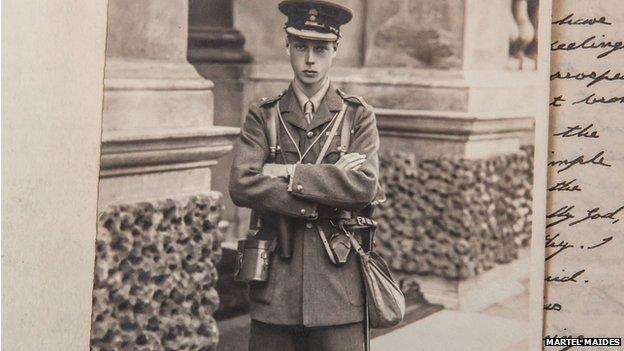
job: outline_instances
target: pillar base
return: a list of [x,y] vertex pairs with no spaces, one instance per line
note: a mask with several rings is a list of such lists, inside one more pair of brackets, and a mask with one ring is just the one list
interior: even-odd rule
[[477,276],[461,280],[452,280],[430,275],[424,276],[416,275],[416,280],[420,286],[421,291],[429,303],[442,305],[448,309],[467,311],[481,311],[488,307],[511,297],[523,293],[525,289],[519,281],[528,278],[529,273],[526,267],[530,266],[530,250],[526,248],[519,251],[519,259],[507,264],[501,264]]
[[123,59],[107,59],[105,81],[99,206],[201,193],[211,188],[211,167],[217,163],[217,159],[231,150],[233,141],[238,134],[238,128],[213,126],[213,83],[201,77],[188,62]]

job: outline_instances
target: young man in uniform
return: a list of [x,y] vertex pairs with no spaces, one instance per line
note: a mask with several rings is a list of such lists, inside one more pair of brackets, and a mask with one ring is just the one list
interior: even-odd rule
[[[262,228],[257,239],[276,240],[278,248],[271,255],[268,281],[250,283],[251,316],[250,351],[269,350],[274,351],[307,350],[323,351],[348,350],[363,350],[365,341],[365,299],[358,258],[336,225],[339,217],[347,211],[359,211],[369,205],[377,195],[379,138],[373,111],[361,98],[347,95],[332,85],[327,75],[337,53],[340,26],[352,20],[352,10],[331,1],[287,0],[280,3],[279,10],[289,18],[285,26],[288,53],[295,78],[285,92],[251,105],[236,148],[229,186],[230,195],[236,205],[253,209],[262,218]],[[271,147],[270,128],[274,128],[277,135],[276,148]],[[346,122],[349,142],[345,151],[343,126]]]

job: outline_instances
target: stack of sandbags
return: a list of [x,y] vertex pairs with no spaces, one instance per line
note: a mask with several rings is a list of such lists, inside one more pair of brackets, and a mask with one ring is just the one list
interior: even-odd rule
[[221,255],[220,244],[224,229],[220,217],[223,209],[219,202],[220,195],[216,192],[182,201],[167,200],[153,203],[113,206],[100,214],[98,224],[94,281],[91,339],[91,350],[213,350],[218,340],[218,332],[212,314],[218,306],[219,300],[215,287],[217,276],[215,266]]
[[387,259],[391,267],[398,271],[437,275],[449,278],[466,278],[491,268],[497,263],[505,263],[517,258],[519,247],[529,245],[531,227],[532,149],[524,149],[520,152],[481,160],[468,160],[452,157],[442,157],[434,159],[419,159],[413,154],[395,151],[381,155],[381,182],[386,192],[387,200],[375,212],[379,224],[376,250]]

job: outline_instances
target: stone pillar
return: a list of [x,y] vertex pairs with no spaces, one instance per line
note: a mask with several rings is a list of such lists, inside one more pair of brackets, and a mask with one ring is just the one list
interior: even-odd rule
[[181,0],[144,0],[130,1],[112,0],[109,4],[109,16],[105,75],[100,192],[99,203],[101,207],[108,204],[193,195],[210,190],[211,174],[209,166],[216,164],[216,159],[232,149],[231,143],[238,131],[234,128],[214,126],[213,109],[213,83],[201,77],[187,61],[187,30],[188,2]]
[[221,256],[220,243],[227,224],[220,219],[223,209],[218,192],[211,190],[211,166],[217,165],[217,159],[231,151],[233,139],[239,134],[239,128],[214,126],[214,112],[213,82],[204,79],[187,60],[188,20],[189,0],[110,0],[108,7],[108,32],[106,58],[99,193],[99,213],[93,293],[91,348],[95,350],[127,348],[134,349],[213,349],[218,341],[218,333],[213,314],[219,303],[216,287],[217,273],[215,267]]
[[[527,277],[528,248],[531,232],[531,216],[532,154],[521,146],[532,144],[535,115],[540,102],[538,80],[531,48],[535,41],[536,0],[389,0],[367,2],[365,69],[371,72],[365,81],[346,78],[347,91],[366,96],[376,110],[382,142],[382,182],[388,193],[388,200],[379,212],[379,252],[390,260],[391,267],[405,274],[414,274],[426,299],[452,309],[477,310],[525,290],[519,281]],[[506,191],[510,183],[514,183],[515,192]]]
[[366,43],[365,66],[379,70],[384,69],[389,72],[379,83],[388,87],[371,90],[367,87],[352,84],[356,92],[367,96],[371,104],[384,109],[380,114],[380,129],[388,138],[388,146],[396,145],[404,149],[405,143],[415,143],[419,146],[431,146],[430,151],[456,155],[466,158],[478,158],[514,152],[532,139],[533,118],[538,104],[536,97],[537,77],[534,64],[525,53],[534,41],[536,31],[529,17],[536,17],[528,10],[536,5],[527,6],[527,0],[473,0],[451,1],[425,0],[391,0],[382,2],[368,2],[366,25]]
[[[252,61],[251,55],[244,50],[245,38],[234,26],[233,9],[233,0],[189,0],[189,18],[188,59],[195,67],[199,74],[215,83],[213,91],[215,96],[215,122],[220,125],[235,127],[239,127],[246,112],[246,105],[244,101],[244,85],[246,64]],[[225,217],[232,224],[226,240],[234,241],[245,229],[237,229],[244,220],[239,218],[242,211],[232,203],[227,190],[232,155],[227,155],[214,167],[213,188],[224,194],[224,203],[226,207]]]

